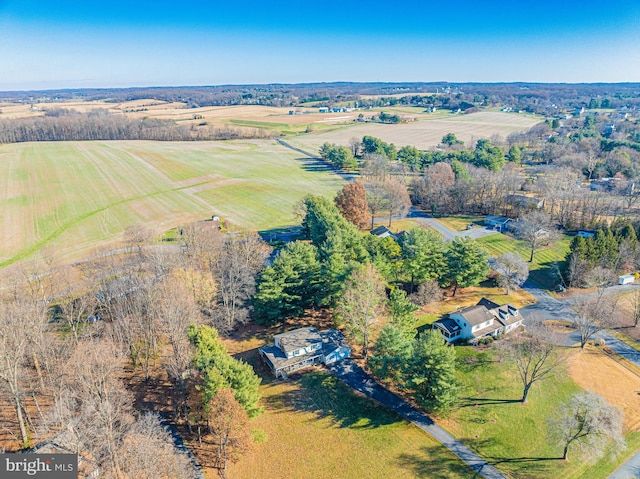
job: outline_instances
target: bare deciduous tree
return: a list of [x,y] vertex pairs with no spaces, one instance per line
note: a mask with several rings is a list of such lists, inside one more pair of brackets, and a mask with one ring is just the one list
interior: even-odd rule
[[25,390],[24,382],[27,371],[26,367],[32,352],[32,338],[39,337],[46,325],[45,319],[32,302],[18,295],[7,298],[2,298],[0,302],[0,381],[10,394],[20,431],[20,435],[23,446],[28,446],[30,442],[30,434],[26,412],[23,401]]
[[368,208],[371,215],[371,229],[373,229],[376,215],[388,207],[388,200],[386,195],[384,183],[375,181],[365,184],[366,192],[366,196]]
[[368,153],[364,155],[364,165],[360,174],[365,178],[365,183],[383,183],[388,179],[390,172],[390,167],[388,158],[384,155],[373,153]]
[[64,395],[55,402],[53,422],[63,429],[65,433],[61,438],[62,443],[76,452],[87,451],[100,465],[107,476],[121,477],[122,472],[121,451],[121,443],[134,420],[132,413],[133,398],[118,378],[122,373],[122,364],[123,358],[117,348],[108,340],[102,339],[98,341],[88,341],[80,342],[68,362],[65,383],[67,387]]
[[514,226],[517,236],[528,244],[531,252],[529,262],[533,262],[535,251],[545,244],[553,242],[557,237],[557,233],[554,227],[551,223],[550,217],[543,211],[536,210],[525,214],[516,222]]
[[157,320],[171,348],[171,354],[167,361],[166,368],[170,378],[176,386],[181,396],[181,402],[175,405],[178,415],[186,413],[187,388],[186,380],[189,376],[193,354],[192,346],[187,336],[187,329],[192,324],[198,324],[202,321],[193,298],[182,284],[170,277],[157,287],[157,299],[153,306],[153,314],[157,315]]
[[408,212],[411,205],[411,201],[409,195],[406,185],[398,179],[394,178],[389,178],[384,185],[384,190],[387,203],[387,207],[389,211],[389,226],[391,226],[392,218],[394,214],[398,214],[403,217]]
[[371,328],[377,321],[382,311],[385,299],[384,288],[384,281],[371,263],[362,268],[354,270],[347,281],[345,290],[339,301],[337,312],[345,322],[351,335],[361,340],[363,345],[363,358],[367,360]]
[[247,414],[235,398],[233,390],[229,388],[222,388],[217,391],[215,396],[210,400],[207,415],[209,429],[213,437],[217,461],[217,466],[220,478],[225,478],[228,463],[235,463],[251,446],[251,439],[249,433],[249,423]]
[[537,328],[533,328],[533,332],[524,333],[512,339],[507,347],[508,355],[515,365],[519,376],[522,382],[523,390],[521,402],[526,402],[530,391],[533,384],[548,378],[556,369],[561,363],[562,358],[553,342],[549,340],[543,326],[538,325]]
[[193,476],[193,469],[187,455],[176,450],[170,433],[161,425],[158,415],[149,412],[140,416],[124,436],[121,444],[119,453],[122,472],[125,478],[148,479],[161,479],[184,478]]
[[600,288],[596,297],[592,298],[583,299],[576,302],[573,307],[578,314],[574,321],[574,325],[579,333],[581,348],[584,349],[589,340],[597,333],[613,326],[615,321],[614,314],[616,303],[615,299],[604,295],[604,288]]
[[591,392],[580,392],[571,397],[568,402],[562,405],[559,409],[558,415],[549,421],[551,432],[563,449],[562,459],[567,460],[569,448],[574,447],[580,452],[582,458],[594,460],[602,456],[608,446],[613,443],[617,446],[612,449],[619,451],[625,447],[625,441],[622,431],[622,412],[616,407],[609,404],[600,396]]
[[254,234],[240,239],[234,239],[227,242],[216,260],[215,269],[215,275],[218,280],[218,305],[214,314],[217,329],[223,331],[230,331],[237,325],[247,321],[249,312],[248,302],[255,290],[255,282],[257,273],[264,267],[264,263],[270,252],[268,245],[258,236]]
[[417,305],[422,306],[435,302],[441,301],[443,297],[443,290],[435,280],[431,280],[420,284],[417,289],[417,291],[410,296],[411,301]]
[[637,327],[640,322],[640,290],[636,290],[632,296],[632,308],[633,327]]
[[95,313],[98,302],[96,295],[96,284],[87,277],[78,276],[77,271],[70,267],[65,267],[58,275],[59,287],[63,290],[62,295],[55,300],[55,304],[59,308],[60,316],[72,334],[73,342],[77,343],[84,327],[88,322],[89,317]]
[[527,262],[523,260],[519,254],[515,253],[507,253],[497,258],[494,267],[494,268],[499,274],[497,280],[499,285],[505,288],[505,294],[509,295],[510,291],[519,287],[525,282],[529,274],[529,270]]

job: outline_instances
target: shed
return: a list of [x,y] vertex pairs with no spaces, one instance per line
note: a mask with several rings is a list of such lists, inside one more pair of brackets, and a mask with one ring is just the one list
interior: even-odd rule
[[626,275],[619,276],[618,280],[618,284],[621,285],[630,284],[634,283],[636,277],[632,274],[628,274]]

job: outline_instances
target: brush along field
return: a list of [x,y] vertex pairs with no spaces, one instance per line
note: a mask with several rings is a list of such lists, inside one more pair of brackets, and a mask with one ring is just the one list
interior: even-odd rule
[[[365,135],[375,136],[400,146],[411,145],[424,149],[437,145],[446,133],[453,132],[464,142],[489,137],[495,134],[505,137],[512,132],[526,130],[541,121],[541,117],[531,115],[486,111],[463,115],[441,110],[434,113],[426,113],[424,108],[396,106],[367,110],[331,113],[319,113],[317,106],[279,107],[252,105],[226,106],[212,106],[192,108],[181,102],[167,102],[149,99],[117,103],[98,101],[72,101],[30,104],[0,103],[0,119],[11,119],[44,116],[46,110],[61,108],[87,113],[92,110],[101,109],[135,118],[152,118],[172,120],[180,124],[242,127],[262,129],[285,135],[295,135],[304,133],[310,129],[312,133],[298,137],[295,145],[315,152],[324,141],[347,145],[352,137],[361,138]],[[367,120],[381,111],[401,116],[411,122],[393,125],[370,123],[358,123],[354,121],[360,114]]]
[[[114,114],[124,114],[131,118],[150,118],[172,120],[179,124],[198,125],[204,123],[214,126],[231,126],[261,128],[287,134],[303,133],[309,124],[313,124],[315,129],[320,130],[332,127],[337,123],[351,123],[361,112],[319,113],[318,107],[275,107],[252,105],[226,106],[213,106],[190,108],[183,102],[165,102],[151,99],[117,103],[98,101],[71,101],[33,104],[0,103],[0,119],[32,118],[45,115],[45,111],[60,108],[86,113],[95,109],[106,110]],[[424,109],[407,109],[401,114],[415,113],[414,117]],[[365,112],[367,117],[374,115],[375,110]],[[295,114],[288,114],[291,110]]]
[[61,259],[77,259],[89,253],[98,245],[121,238],[124,230],[131,225],[143,223],[159,233],[188,221],[207,218],[214,214],[239,227],[262,230],[298,223],[293,213],[294,204],[306,194],[311,193],[332,197],[345,181],[312,159],[300,159],[298,154],[271,141],[196,142],[150,142],[145,141],[51,142],[0,145],[0,268],[32,255],[42,248],[54,249]]
[[[396,124],[358,123],[338,130],[313,132],[290,139],[290,143],[309,152],[316,152],[324,142],[334,143],[347,146],[351,138],[361,139],[366,135],[373,136],[398,146],[411,145],[421,149],[433,148],[440,143],[443,136],[449,133],[453,133],[462,141],[467,142],[484,138],[488,138],[496,134],[504,138],[511,133],[527,130],[541,121],[540,117],[522,114],[486,111],[463,115],[443,114],[421,115],[413,122]],[[384,109],[384,111],[391,113],[391,109]]]

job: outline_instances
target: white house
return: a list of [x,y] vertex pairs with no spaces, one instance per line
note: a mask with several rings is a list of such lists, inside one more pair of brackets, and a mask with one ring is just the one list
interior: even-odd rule
[[274,336],[274,345],[259,348],[260,355],[275,376],[286,378],[288,373],[316,364],[332,364],[342,359],[349,357],[351,353],[351,349],[340,331],[333,329],[318,332],[317,328],[309,327],[294,330]]
[[487,336],[495,336],[508,333],[522,324],[523,319],[516,308],[510,304],[501,306],[483,297],[475,306],[467,307],[453,313],[448,316],[433,323],[432,328],[440,330],[447,341],[452,342],[460,340],[475,340]]

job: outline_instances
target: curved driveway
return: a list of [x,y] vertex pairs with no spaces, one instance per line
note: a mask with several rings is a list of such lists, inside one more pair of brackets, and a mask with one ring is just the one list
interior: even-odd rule
[[428,417],[382,386],[374,380],[350,359],[346,359],[329,367],[332,372],[346,384],[353,389],[391,409],[407,420],[426,432],[451,451],[481,476],[488,479],[507,479],[499,471],[454,438],[442,428],[438,426]]

